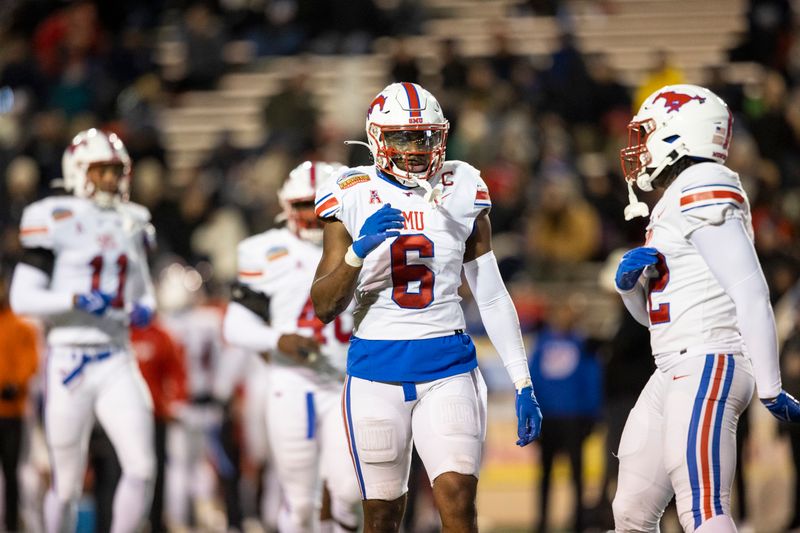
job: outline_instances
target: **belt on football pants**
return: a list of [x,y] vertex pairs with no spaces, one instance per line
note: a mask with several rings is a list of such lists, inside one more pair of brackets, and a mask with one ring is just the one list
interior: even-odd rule
[[81,358],[80,362],[62,381],[63,385],[68,385],[71,381],[79,376],[83,371],[86,365],[90,363],[100,361],[106,359],[112,355],[112,351],[104,351],[92,355],[86,354],[81,354]]

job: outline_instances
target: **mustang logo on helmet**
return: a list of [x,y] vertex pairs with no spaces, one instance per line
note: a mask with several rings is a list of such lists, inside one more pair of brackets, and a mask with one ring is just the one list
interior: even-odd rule
[[369,106],[367,114],[368,119],[370,117],[373,110],[376,105],[379,106],[380,111],[383,111],[384,106],[386,102],[386,97],[381,94],[374,99]]
[[665,91],[660,93],[659,93],[653,101],[654,102],[662,98],[665,100],[665,106],[668,110],[668,113],[674,111],[679,111],[682,106],[693,100],[698,100],[701,104],[705,102],[706,98],[698,96],[692,96],[685,94],[672,91]]

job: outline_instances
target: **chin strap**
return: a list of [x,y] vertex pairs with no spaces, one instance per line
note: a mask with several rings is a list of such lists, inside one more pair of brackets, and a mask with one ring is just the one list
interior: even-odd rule
[[414,182],[425,190],[425,194],[424,198],[435,210],[439,205],[443,191],[443,187],[441,183],[433,186],[426,180],[418,178],[414,178]]
[[629,205],[626,206],[624,210],[624,215],[626,220],[630,220],[636,217],[647,217],[649,213],[649,207],[643,202],[639,201],[634,191],[631,180],[627,182],[628,188],[628,195]]

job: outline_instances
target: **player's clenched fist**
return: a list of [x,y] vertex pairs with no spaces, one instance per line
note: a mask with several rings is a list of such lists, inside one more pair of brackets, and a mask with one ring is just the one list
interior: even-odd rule
[[97,290],[94,290],[87,294],[76,295],[74,298],[74,307],[91,314],[98,316],[102,316],[105,312],[113,298],[112,296]]
[[399,231],[395,231],[404,228],[404,219],[402,213],[399,209],[393,208],[387,203],[380,209],[367,218],[360,230],[359,237],[352,245],[353,252],[361,259],[365,258],[367,254],[373,250],[386,239],[391,237],[395,237],[399,235]]
[[317,357],[319,350],[319,343],[315,340],[311,338],[295,334],[283,334],[278,341],[278,349],[284,354],[302,363],[309,362],[313,362]]
[[615,280],[617,288],[623,291],[628,291],[634,287],[645,268],[656,264],[658,260],[658,252],[655,248],[645,247],[639,247],[631,250],[624,254],[621,260],[616,273]]
[[772,399],[760,399],[765,406],[773,415],[777,419],[784,422],[800,422],[800,402],[785,391],[781,390],[780,394],[776,397]]

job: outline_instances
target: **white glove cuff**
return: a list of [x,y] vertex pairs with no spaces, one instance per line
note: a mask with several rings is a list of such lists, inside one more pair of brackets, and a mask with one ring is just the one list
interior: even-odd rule
[[347,249],[344,259],[345,263],[355,268],[359,268],[363,265],[364,259],[359,257],[353,250],[352,245],[350,245]]

